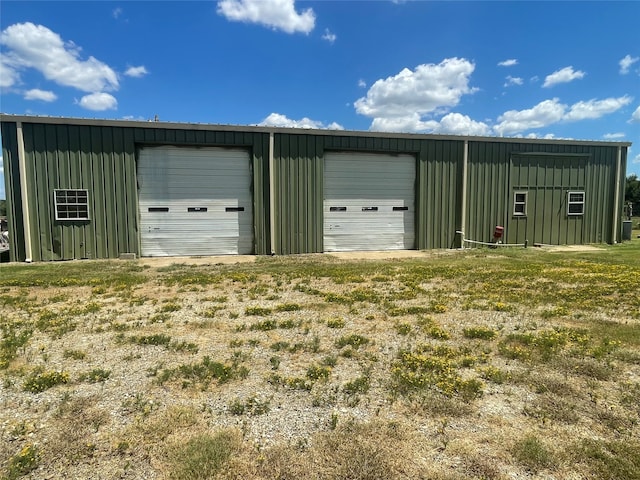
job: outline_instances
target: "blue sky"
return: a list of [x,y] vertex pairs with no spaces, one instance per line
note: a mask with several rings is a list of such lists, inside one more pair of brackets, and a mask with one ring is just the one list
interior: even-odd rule
[[[4,113],[95,118],[149,120],[157,115],[160,121],[477,135],[627,141],[633,142],[626,172],[640,174],[640,1],[620,2],[385,1],[206,0],[198,1],[1,1],[0,8],[0,110]],[[0,198],[4,198],[4,181],[0,182]]]

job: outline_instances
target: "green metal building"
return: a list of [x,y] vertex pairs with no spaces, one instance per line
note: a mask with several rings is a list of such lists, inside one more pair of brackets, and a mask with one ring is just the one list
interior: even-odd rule
[[124,254],[160,256],[236,254],[289,254],[357,250],[439,249],[492,241],[497,226],[501,227],[505,244],[564,244],[617,243],[620,239],[627,152],[631,143],[500,138],[339,131],[20,116],[0,115],[12,261],[39,261],[96,258],[116,258]]

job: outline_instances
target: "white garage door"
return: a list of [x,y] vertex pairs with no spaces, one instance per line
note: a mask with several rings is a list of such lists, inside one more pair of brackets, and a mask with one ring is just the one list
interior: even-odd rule
[[233,254],[249,254],[253,252],[253,225],[250,157],[248,152],[243,150],[216,148],[188,148],[163,146],[143,148],[140,152],[138,164],[138,179],[142,256],[187,256]]
[[355,251],[411,249],[415,248],[415,179],[416,159],[410,155],[392,155],[349,153],[326,153],[325,157],[324,176],[324,251]]

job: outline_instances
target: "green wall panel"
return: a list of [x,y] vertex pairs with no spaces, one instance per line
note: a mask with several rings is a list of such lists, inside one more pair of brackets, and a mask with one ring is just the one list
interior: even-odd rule
[[[460,246],[456,231],[465,223],[465,238],[490,242],[495,225],[504,225],[507,243],[535,242],[556,244],[613,242],[619,239],[619,230],[613,236],[617,153],[621,151],[618,206],[621,213],[627,145],[587,142],[550,142],[525,140],[381,134],[358,132],[310,132],[299,130],[204,125],[146,124],[139,122],[22,118],[27,180],[27,192],[21,192],[16,123],[2,116],[3,155],[13,261],[26,259],[23,195],[28,197],[33,261],[81,258],[114,258],[125,252],[139,253],[138,198],[135,161],[140,148],[151,145],[244,147],[252,153],[255,254],[286,254],[323,252],[323,180],[325,152],[359,151],[386,154],[412,154],[416,159],[416,248],[421,249],[450,248]],[[90,221],[56,222],[52,194],[57,188],[89,190]],[[585,192],[585,214],[579,218],[566,217],[566,193],[570,188]],[[274,245],[271,245],[269,147],[270,133],[274,139],[273,164]],[[528,215],[522,219],[513,215],[513,191],[528,191]],[[468,143],[467,186],[464,223],[462,217],[463,162],[466,139]]]
[[[527,240],[531,243],[556,244],[574,244],[611,242],[617,147],[611,147],[567,144],[477,142],[469,142],[469,168],[467,201],[466,238],[479,241],[491,241],[495,226],[500,225],[505,228],[505,239],[507,243],[522,243]],[[585,192],[585,215],[578,217],[567,217],[566,212],[566,194],[571,189]],[[524,217],[513,216],[513,196],[515,191],[528,191],[528,215]]]
[[10,248],[10,261],[24,261],[26,255],[23,223],[22,192],[20,185],[18,162],[18,145],[16,124],[11,122],[1,124],[2,145],[5,187],[6,203]]

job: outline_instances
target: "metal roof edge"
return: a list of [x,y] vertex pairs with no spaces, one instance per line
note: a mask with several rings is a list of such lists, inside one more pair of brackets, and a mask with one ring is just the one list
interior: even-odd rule
[[188,130],[246,132],[302,135],[306,134],[319,135],[369,137],[374,138],[417,139],[450,140],[513,143],[522,143],[541,144],[556,143],[574,145],[615,146],[630,147],[633,143],[611,141],[567,139],[549,139],[514,137],[502,137],[434,134],[345,130],[311,129],[287,127],[278,127],[251,125],[231,125],[198,123],[105,119],[70,117],[36,116],[0,113],[0,122],[7,123],[17,122],[28,123],[39,123],[61,125],[96,126],[109,126],[139,128],[156,128]]

